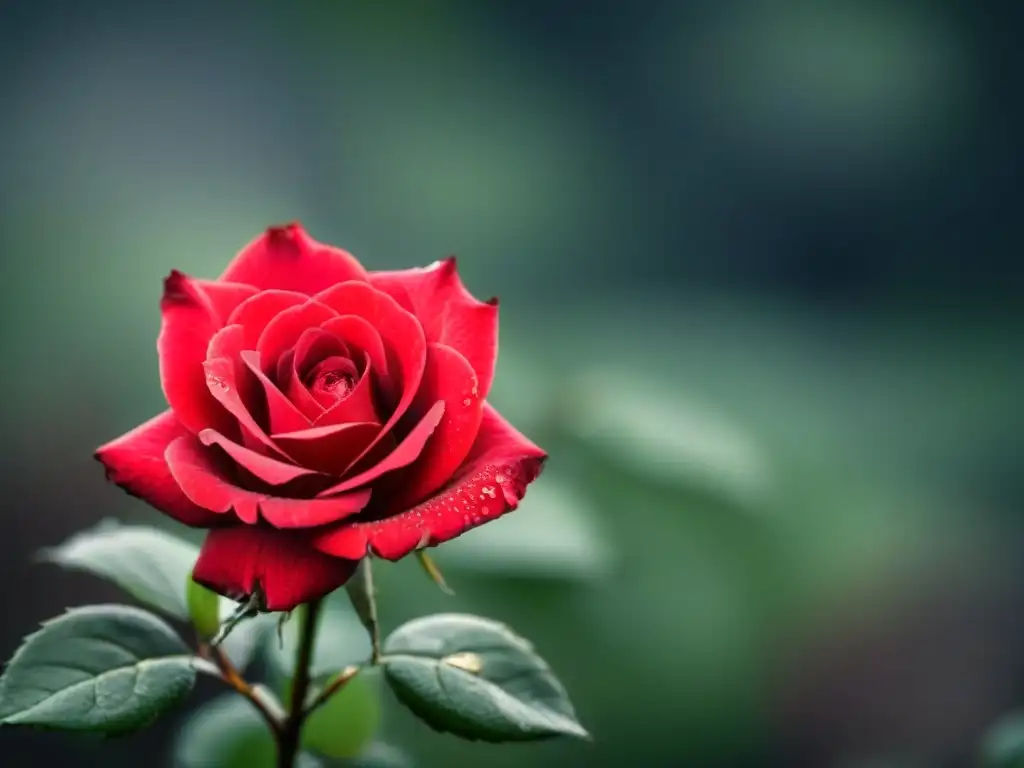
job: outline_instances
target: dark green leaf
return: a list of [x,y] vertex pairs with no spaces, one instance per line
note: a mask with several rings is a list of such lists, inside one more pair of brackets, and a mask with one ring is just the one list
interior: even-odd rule
[[45,623],[39,631],[27,637],[10,662],[0,680],[0,721],[8,724],[31,725],[57,729],[99,731],[111,734],[126,733],[146,725],[186,696],[196,677],[187,647],[161,619],[142,610],[127,606],[101,605],[70,609],[66,614]]
[[536,740],[559,736],[589,737],[585,729],[580,725],[564,688],[530,644],[502,624],[475,616],[460,614],[441,614],[414,620],[397,629],[384,643],[384,669],[386,679],[402,703],[432,727],[469,739],[495,742]]
[[[277,761],[275,742],[267,726],[250,702],[234,694],[225,694],[200,708],[191,715],[180,732],[176,743],[174,760],[176,768],[275,768]],[[317,768],[322,764],[311,755],[301,754],[296,768]]]
[[[117,521],[107,520],[89,531],[75,535],[62,545],[46,550],[42,554],[43,559],[66,567],[89,572],[112,581],[141,602],[178,619],[189,621],[191,617],[191,596],[188,591],[193,566],[198,556],[198,547],[153,527],[120,525]],[[238,668],[243,669],[248,664],[267,625],[266,621],[253,620],[242,624],[224,642],[224,649]],[[237,604],[229,599],[219,597],[219,621],[223,622],[235,609]]]
[[334,758],[344,758],[360,755],[377,731],[380,719],[380,696],[378,682],[365,672],[361,672],[348,682],[323,705],[311,714],[304,725],[302,736],[303,747],[313,752]]
[[93,529],[77,534],[61,545],[44,551],[42,558],[69,568],[86,571],[112,581],[143,603],[183,620],[189,620],[189,610],[186,598],[186,581],[198,556],[198,549],[193,545],[155,528],[140,526],[123,526],[115,521],[105,521]]
[[1002,719],[989,732],[984,741],[982,749],[982,764],[984,768],[1024,768],[1024,713],[1014,713]]

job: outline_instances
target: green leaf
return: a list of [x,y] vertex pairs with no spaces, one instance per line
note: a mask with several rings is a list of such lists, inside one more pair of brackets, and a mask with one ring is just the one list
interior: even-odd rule
[[[176,768],[274,768],[277,764],[275,741],[264,721],[248,701],[234,694],[224,694],[195,711],[185,723],[176,741],[174,761]],[[317,768],[322,764],[311,755],[301,754],[297,762],[297,768]]]
[[200,635],[205,638],[213,637],[218,631],[221,625],[220,612],[220,596],[195,581],[189,576],[186,580],[187,603],[192,623]]
[[139,729],[184,698],[193,686],[196,674],[191,662],[189,649],[164,621],[142,609],[112,604],[71,609],[64,615],[45,623],[39,631],[27,637],[8,665],[0,681],[0,722],[68,730],[83,730],[119,734]]
[[41,553],[42,559],[73,569],[85,571],[112,581],[141,602],[177,618],[189,620],[189,609],[185,592],[186,581],[198,556],[198,549],[193,545],[155,528],[140,526],[126,526],[107,520],[90,530],[77,534],[64,543]]
[[593,514],[586,501],[575,488],[565,483],[558,483],[558,477],[545,475],[544,482],[531,486],[526,498],[517,511],[472,530],[438,549],[437,558],[445,565],[500,576],[531,577],[551,580],[578,581],[598,580],[609,575],[613,569],[614,558],[610,547],[596,526]]
[[[85,571],[112,581],[141,602],[175,618],[187,621],[191,620],[192,598],[187,586],[192,583],[191,573],[199,551],[194,545],[155,528],[144,526],[126,526],[114,520],[106,520],[90,530],[77,534],[61,545],[41,552],[42,559],[73,569]],[[225,651],[239,669],[244,669],[251,660],[268,625],[261,617],[239,625],[223,643]],[[224,621],[236,610],[237,602],[219,597],[219,623]]]
[[587,731],[580,725],[564,688],[530,644],[502,624],[476,616],[460,614],[440,614],[414,620],[400,627],[385,640],[383,661],[385,678],[401,702],[434,729],[449,732],[467,739],[495,742],[537,740],[559,736],[589,738]]
[[1018,712],[1005,717],[993,727],[985,738],[982,748],[982,767],[987,768],[1024,768],[1024,712]]
[[311,714],[304,725],[302,736],[302,746],[313,752],[334,758],[346,758],[360,755],[374,737],[380,722],[380,694],[377,681],[365,672],[360,672],[348,682],[323,705]]

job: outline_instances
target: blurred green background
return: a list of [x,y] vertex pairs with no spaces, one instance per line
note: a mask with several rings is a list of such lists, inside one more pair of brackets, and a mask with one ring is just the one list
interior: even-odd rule
[[[371,269],[409,268],[455,253],[472,292],[502,298],[501,356],[492,402],[553,456],[519,511],[435,551],[456,597],[443,596],[410,562],[380,569],[385,627],[437,610],[473,611],[507,622],[532,640],[563,679],[594,742],[490,747],[432,733],[385,696],[380,736],[424,766],[752,766],[865,768],[971,766],[985,729],[1024,700],[1024,520],[1021,516],[1024,365],[1021,341],[1021,5],[1011,2],[671,2],[567,4],[451,1],[240,3],[37,0],[0,4],[0,303],[2,468],[0,651],[5,659],[34,624],[72,604],[122,598],[111,586],[32,563],[33,552],[107,516],[157,523],[157,516],[105,483],[91,450],[163,408],[155,357],[160,280],[172,267],[209,278],[266,225],[299,218],[316,238],[348,248]],[[0,732],[3,765],[169,766],[179,715],[136,737],[111,743],[9,731]]]

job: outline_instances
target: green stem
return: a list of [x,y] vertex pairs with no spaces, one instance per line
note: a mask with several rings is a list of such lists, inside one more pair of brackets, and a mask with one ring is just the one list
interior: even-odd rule
[[294,768],[299,749],[301,731],[305,714],[304,706],[310,684],[310,669],[315,646],[316,632],[322,603],[318,600],[302,606],[300,610],[300,633],[299,645],[297,650],[291,697],[287,716],[278,735],[278,768]]

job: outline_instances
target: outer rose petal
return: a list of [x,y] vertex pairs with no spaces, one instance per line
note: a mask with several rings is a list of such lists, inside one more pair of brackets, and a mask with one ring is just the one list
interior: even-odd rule
[[358,561],[333,558],[312,548],[306,536],[298,532],[289,532],[257,527],[230,527],[211,530],[203,545],[193,571],[193,579],[221,594],[236,598],[250,595],[258,589],[264,597],[266,611],[290,611],[298,605],[322,597],[344,584],[356,569]]
[[245,247],[236,257],[221,276],[221,280],[250,284],[262,290],[269,289],[290,290],[312,295],[338,283],[354,280],[366,281],[366,272],[356,259],[345,251],[316,241],[310,237],[299,223],[292,223],[284,226],[272,227]]
[[393,502],[396,508],[405,508],[422,500],[443,486],[461,466],[473,446],[481,424],[484,402],[480,396],[476,375],[467,360],[450,347],[439,344],[429,344],[425,374],[410,412],[417,413],[439,400],[445,401],[444,415],[424,449],[414,464],[394,478],[397,494]]
[[456,260],[454,256],[426,268],[372,273],[370,277],[371,284],[392,296],[404,307],[415,314],[423,325],[427,341],[444,344],[456,350],[469,361],[479,380],[480,396],[484,399],[489,392],[494,375],[498,346],[498,301],[480,302],[471,295],[461,281],[457,272]]
[[255,291],[247,287],[194,280],[174,270],[165,280],[161,307],[163,322],[157,345],[162,386],[168,402],[181,423],[194,434],[209,426],[230,434],[231,420],[207,389],[202,364],[206,357],[208,343],[223,324],[222,318],[228,310]]
[[164,457],[168,445],[176,439],[190,434],[177,419],[172,410],[167,410],[129,432],[97,449],[94,455],[106,468],[108,478],[128,492],[182,523],[195,527],[207,527],[222,521],[218,515],[194,504],[182,491],[172,475]]
[[314,546],[334,556],[354,559],[370,552],[389,560],[397,560],[416,549],[441,543],[515,509],[525,494],[526,488],[539,474],[547,455],[511,426],[490,405],[485,405],[482,423],[472,451],[454,481],[435,496],[400,514],[379,520],[341,524],[314,538]]
[[283,528],[313,527],[338,521],[363,509],[369,501],[370,492],[366,490],[326,499],[297,499],[281,498],[240,488],[224,477],[221,470],[194,436],[189,435],[176,440],[169,445],[165,454],[171,473],[185,495],[198,505],[217,513],[225,514],[233,510],[238,519],[248,524],[257,524],[261,515],[273,526]]

